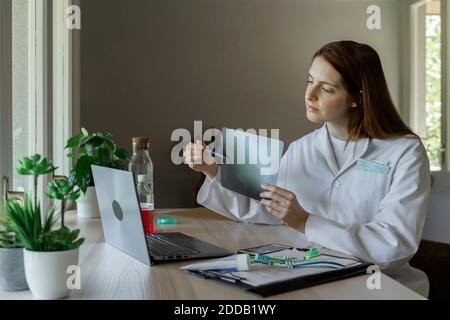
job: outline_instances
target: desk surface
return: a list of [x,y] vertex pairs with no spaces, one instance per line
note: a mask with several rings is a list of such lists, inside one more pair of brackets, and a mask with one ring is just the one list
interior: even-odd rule
[[[121,252],[105,244],[100,219],[78,219],[73,211],[67,214],[68,227],[82,228],[82,235],[87,240],[80,249],[81,289],[72,291],[70,299],[203,299],[207,300],[216,299],[259,299],[260,297],[222,283],[190,276],[179,268],[188,262],[170,263],[149,267]],[[268,226],[234,222],[203,208],[182,211],[177,211],[170,213],[178,218],[178,224],[159,227],[157,232],[182,232],[219,246],[233,252],[239,249],[269,243],[283,243],[295,246],[299,246],[306,241],[303,235],[286,226]],[[369,290],[366,285],[369,274],[338,281],[268,297],[268,299],[423,299],[423,298],[385,275],[381,276],[381,290]],[[33,299],[30,292],[0,292],[0,299]]]

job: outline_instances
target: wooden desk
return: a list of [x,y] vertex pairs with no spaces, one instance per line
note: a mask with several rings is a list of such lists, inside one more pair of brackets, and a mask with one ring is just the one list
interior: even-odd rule
[[[260,297],[231,286],[211,280],[204,280],[187,274],[179,268],[188,262],[167,263],[149,267],[129,256],[105,244],[100,220],[91,220],[77,219],[73,211],[67,214],[67,224],[71,227],[81,228],[82,236],[86,238],[86,243],[80,248],[81,290],[72,291],[70,299],[209,299],[259,299]],[[276,226],[256,225],[231,221],[204,208],[173,212],[179,224],[159,227],[158,232],[182,232],[234,252],[238,249],[274,242],[300,246],[306,241],[302,235],[286,226]],[[370,290],[365,286],[369,274],[269,297],[267,299],[423,299],[422,297],[386,276],[382,274],[380,290]],[[14,293],[0,292],[0,299],[33,299],[29,291]]]

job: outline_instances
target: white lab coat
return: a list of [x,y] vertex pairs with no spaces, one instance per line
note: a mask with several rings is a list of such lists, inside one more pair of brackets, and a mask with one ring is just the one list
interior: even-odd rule
[[[294,193],[302,207],[310,214],[305,227],[305,236],[309,242],[350,254],[378,265],[383,272],[420,294],[427,297],[429,288],[428,280],[425,273],[410,266],[409,261],[417,251],[422,234],[430,194],[431,182],[428,159],[422,143],[417,139],[409,137],[385,140],[371,139],[362,139],[358,141],[352,159],[339,170],[334,158],[326,124],[323,127],[292,143],[283,157],[280,165],[277,185]],[[260,202],[236,193],[221,186],[220,171],[213,180],[206,179],[197,196],[198,203],[222,215],[242,221],[267,224],[282,224],[281,220],[271,215]],[[389,166],[389,173],[379,173],[361,170],[357,165],[357,159],[363,159]]]

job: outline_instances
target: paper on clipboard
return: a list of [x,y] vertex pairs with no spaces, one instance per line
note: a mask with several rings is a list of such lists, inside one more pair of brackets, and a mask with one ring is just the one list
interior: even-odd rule
[[[259,264],[253,266],[251,272],[231,272],[231,274],[240,278],[242,283],[255,287],[304,276],[326,272],[331,270],[321,267],[310,267],[289,269],[282,267],[270,266]],[[310,261],[316,260],[336,262],[344,265],[347,267],[353,267],[362,264],[361,262],[349,259],[333,257],[323,255]],[[272,253],[271,256],[278,257],[290,257],[303,259],[306,253],[304,252],[293,249],[284,250]]]

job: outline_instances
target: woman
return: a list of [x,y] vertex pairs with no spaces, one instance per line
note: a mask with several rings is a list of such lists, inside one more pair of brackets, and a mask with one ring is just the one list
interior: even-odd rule
[[264,185],[261,203],[221,187],[218,166],[202,155],[204,144],[200,141],[185,148],[186,162],[192,169],[204,173],[207,177],[197,197],[199,203],[212,210],[227,216],[244,221],[271,224],[284,223],[306,235],[308,241],[349,254],[379,265],[383,272],[424,296],[428,296],[428,280],[424,273],[409,266],[409,261],[417,250],[421,238],[430,192],[430,182],[429,161],[421,141],[402,121],[394,106],[388,90],[380,59],[375,50],[368,45],[347,41],[328,43],[316,53],[310,68],[305,97],[307,119],[315,123],[325,124],[321,128],[292,143],[281,161],[277,186]]

